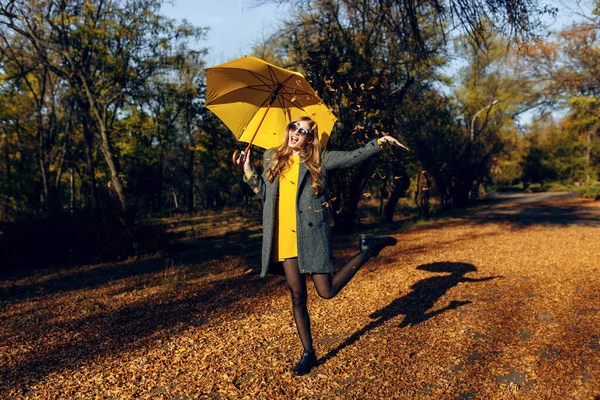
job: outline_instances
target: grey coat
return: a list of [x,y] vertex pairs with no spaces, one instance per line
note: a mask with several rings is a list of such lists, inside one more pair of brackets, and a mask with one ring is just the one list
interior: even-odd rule
[[[328,201],[328,192],[325,187],[317,197],[310,183],[310,175],[307,168],[304,164],[300,164],[298,180],[299,184],[296,199],[296,211],[298,251],[298,262],[302,273],[331,273],[335,271],[333,257],[329,221],[329,215],[325,205]],[[279,177],[276,177],[272,183],[268,181],[266,175],[273,149],[266,150],[263,165],[263,172],[261,176],[255,172],[249,177],[244,176],[244,180],[253,190],[263,202],[263,232],[261,277],[266,276],[271,260],[277,211],[277,202]],[[376,139],[353,151],[324,151],[322,155],[322,163],[321,168],[324,183],[328,171],[336,168],[349,167],[359,163],[380,152],[381,148]]]

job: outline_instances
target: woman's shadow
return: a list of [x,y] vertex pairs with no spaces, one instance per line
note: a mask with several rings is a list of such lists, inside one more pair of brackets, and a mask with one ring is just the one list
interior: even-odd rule
[[445,262],[436,262],[416,267],[420,270],[441,273],[451,273],[448,275],[436,276],[424,279],[411,286],[412,292],[393,301],[389,305],[369,315],[374,320],[348,338],[337,347],[331,350],[318,361],[323,363],[335,356],[344,348],[353,344],[366,333],[382,325],[389,320],[401,315],[406,315],[398,327],[405,327],[411,325],[415,325],[434,317],[446,311],[454,309],[470,303],[472,301],[453,301],[447,306],[441,309],[429,312],[437,300],[444,296],[448,290],[460,283],[476,283],[498,278],[498,276],[476,279],[465,277],[465,273],[478,271],[475,266],[467,263]]

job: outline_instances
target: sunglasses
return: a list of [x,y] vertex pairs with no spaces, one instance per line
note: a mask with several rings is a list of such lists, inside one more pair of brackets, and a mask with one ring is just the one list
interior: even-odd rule
[[288,130],[292,133],[298,132],[300,135],[305,136],[312,132],[310,131],[297,125],[296,123],[292,122],[288,125]]

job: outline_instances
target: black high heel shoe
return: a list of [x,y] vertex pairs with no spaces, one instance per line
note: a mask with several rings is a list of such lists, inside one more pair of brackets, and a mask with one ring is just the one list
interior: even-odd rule
[[317,365],[317,360],[315,350],[310,351],[304,350],[301,357],[300,361],[293,370],[296,376],[301,376],[307,374],[311,369],[313,367]]
[[396,244],[397,240],[390,236],[377,236],[361,234],[360,237],[360,251],[364,252],[371,255],[372,257],[376,257],[382,249],[388,246],[392,246]]

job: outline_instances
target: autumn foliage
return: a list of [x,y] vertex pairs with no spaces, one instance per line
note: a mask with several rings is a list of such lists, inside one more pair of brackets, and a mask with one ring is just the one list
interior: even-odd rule
[[[347,398],[474,399],[595,399],[600,393],[600,346],[598,258],[600,208],[594,202],[566,194],[507,196],[474,212],[404,231],[389,231],[399,242],[368,263],[335,300],[321,300],[309,284],[309,305],[319,364],[307,377],[296,378],[291,371],[302,351],[292,319],[289,293],[283,277],[258,278],[260,239],[259,226],[243,223],[248,229],[238,230],[242,220],[234,220],[226,230],[222,224],[215,225],[214,236],[197,236],[181,218],[170,221],[174,230],[187,233],[178,252],[166,258],[150,258],[114,264],[96,264],[11,278],[1,283],[0,397],[8,399],[104,398],[179,399]],[[335,256],[340,262],[355,253],[355,236],[338,236]],[[210,219],[196,219],[193,223],[210,224]]]

